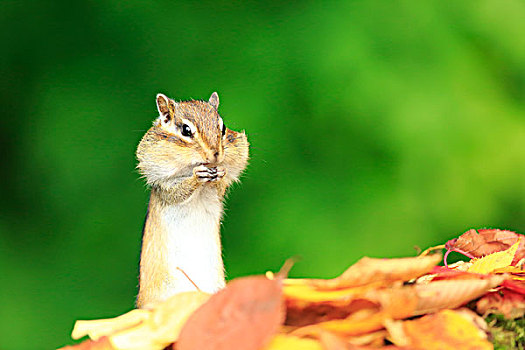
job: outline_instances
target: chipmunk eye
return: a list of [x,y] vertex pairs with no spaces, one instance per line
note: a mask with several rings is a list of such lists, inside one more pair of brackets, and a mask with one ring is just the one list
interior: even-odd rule
[[219,117],[219,123],[221,130],[222,136],[224,137],[226,131],[226,127],[224,123],[222,118]]
[[183,124],[181,129],[181,133],[182,135],[187,137],[191,137],[193,136],[191,128],[186,124]]

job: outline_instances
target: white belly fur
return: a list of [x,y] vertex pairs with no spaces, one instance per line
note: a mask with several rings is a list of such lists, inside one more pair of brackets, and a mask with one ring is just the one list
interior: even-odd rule
[[187,202],[164,208],[161,214],[161,219],[166,230],[166,254],[169,275],[166,282],[166,288],[161,298],[164,299],[176,293],[195,290],[195,287],[179,269],[180,269],[204,292],[213,293],[224,287],[224,272],[219,230],[223,204],[218,199],[216,194],[212,193],[212,189],[202,188],[199,192],[194,194]]

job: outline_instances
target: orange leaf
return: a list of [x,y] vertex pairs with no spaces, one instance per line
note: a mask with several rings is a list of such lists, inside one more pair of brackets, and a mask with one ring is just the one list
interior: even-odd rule
[[413,315],[420,315],[433,312],[446,308],[456,308],[472,300],[477,298],[485,293],[489,290],[499,285],[505,280],[506,276],[496,275],[491,275],[487,278],[483,278],[454,280],[442,280],[420,285],[415,285],[414,289],[418,299],[418,305]]
[[356,263],[348,268],[343,274],[338,277],[329,280],[313,279],[306,282],[315,286],[319,289],[339,289],[360,286],[372,283],[381,283],[388,284],[397,281],[407,281],[429,272],[441,259],[441,255],[430,255],[417,257],[392,259],[377,259],[365,257],[361,259]]
[[361,309],[342,319],[331,320],[300,328],[293,332],[293,334],[300,335],[307,335],[318,334],[320,328],[340,335],[351,336],[361,335],[382,329],[386,320],[393,319],[401,319],[413,315],[418,299],[414,297],[413,289],[401,288],[395,288],[395,289],[372,291],[366,295],[370,303],[376,306]]
[[229,283],[225,288],[214,295],[189,318],[182,330],[176,348],[180,350],[207,349],[211,350],[228,349],[259,349],[268,343],[272,336],[276,333],[284,318],[284,306],[282,300],[282,279],[271,280],[263,276],[255,276],[236,279]]
[[346,317],[351,313],[363,308],[369,308],[374,306],[375,304],[363,299],[362,296],[368,291],[374,288],[378,288],[376,284],[370,284],[365,286],[332,290],[319,289],[314,285],[309,284],[307,279],[302,279],[298,280],[292,279],[286,279],[284,283],[283,291],[285,299],[287,311],[285,324],[295,326],[303,326],[314,323],[335,319],[341,319]]
[[383,328],[383,324],[384,320],[389,318],[389,316],[386,312],[370,309],[363,309],[352,314],[345,319],[333,320],[322,322],[312,325],[299,328],[292,333],[293,335],[306,336],[318,335],[320,329],[326,330],[340,335],[349,336],[362,335]]

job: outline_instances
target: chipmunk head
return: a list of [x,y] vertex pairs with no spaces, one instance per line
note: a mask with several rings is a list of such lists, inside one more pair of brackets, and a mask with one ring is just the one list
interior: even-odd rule
[[208,102],[191,100],[191,101],[176,102],[162,94],[158,94],[156,99],[159,116],[154,124],[168,134],[176,137],[171,139],[180,146],[194,151],[192,157],[195,162],[209,163],[212,164],[220,163],[224,157],[224,152],[222,142],[226,132],[226,127],[218,112],[219,99],[218,95],[215,91],[211,96]]
[[244,166],[237,172],[237,176],[244,168],[248,155],[248,144],[244,133],[238,133],[227,128],[218,112],[219,100],[218,94],[214,92],[207,101],[201,101],[195,100],[176,102],[162,94],[157,95],[156,102],[159,115],[153,126],[142,139],[137,150],[138,168],[145,176],[150,184],[156,184],[167,185],[181,177],[190,176],[194,167],[203,164],[213,166],[223,165],[228,168],[229,163],[234,165],[238,160],[238,153],[243,149],[241,156],[244,160]]

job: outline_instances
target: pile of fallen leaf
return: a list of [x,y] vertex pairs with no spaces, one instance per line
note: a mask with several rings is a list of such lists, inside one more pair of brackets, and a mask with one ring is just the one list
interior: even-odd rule
[[[212,295],[197,291],[178,294],[150,309],[137,309],[112,319],[77,321],[71,335],[75,340],[87,335],[90,339],[76,345],[63,348],[70,350],[93,349],[117,349],[121,350],[142,349],[161,350],[166,348],[177,350],[212,349],[312,350],[333,349],[494,349],[493,343],[503,342],[503,348],[523,349],[525,338],[523,323],[525,308],[525,240],[521,234],[497,229],[471,230],[444,245],[428,249],[416,257],[393,259],[381,259],[363,258],[335,279],[288,279],[285,272],[240,278],[231,281],[224,290]],[[515,332],[495,333],[502,325],[494,321],[487,322],[485,318],[495,315],[505,321],[512,322],[516,328]],[[446,259],[451,251],[459,252],[472,260],[448,265]],[[431,253],[446,248],[445,266],[436,266],[442,259],[441,255]]]

